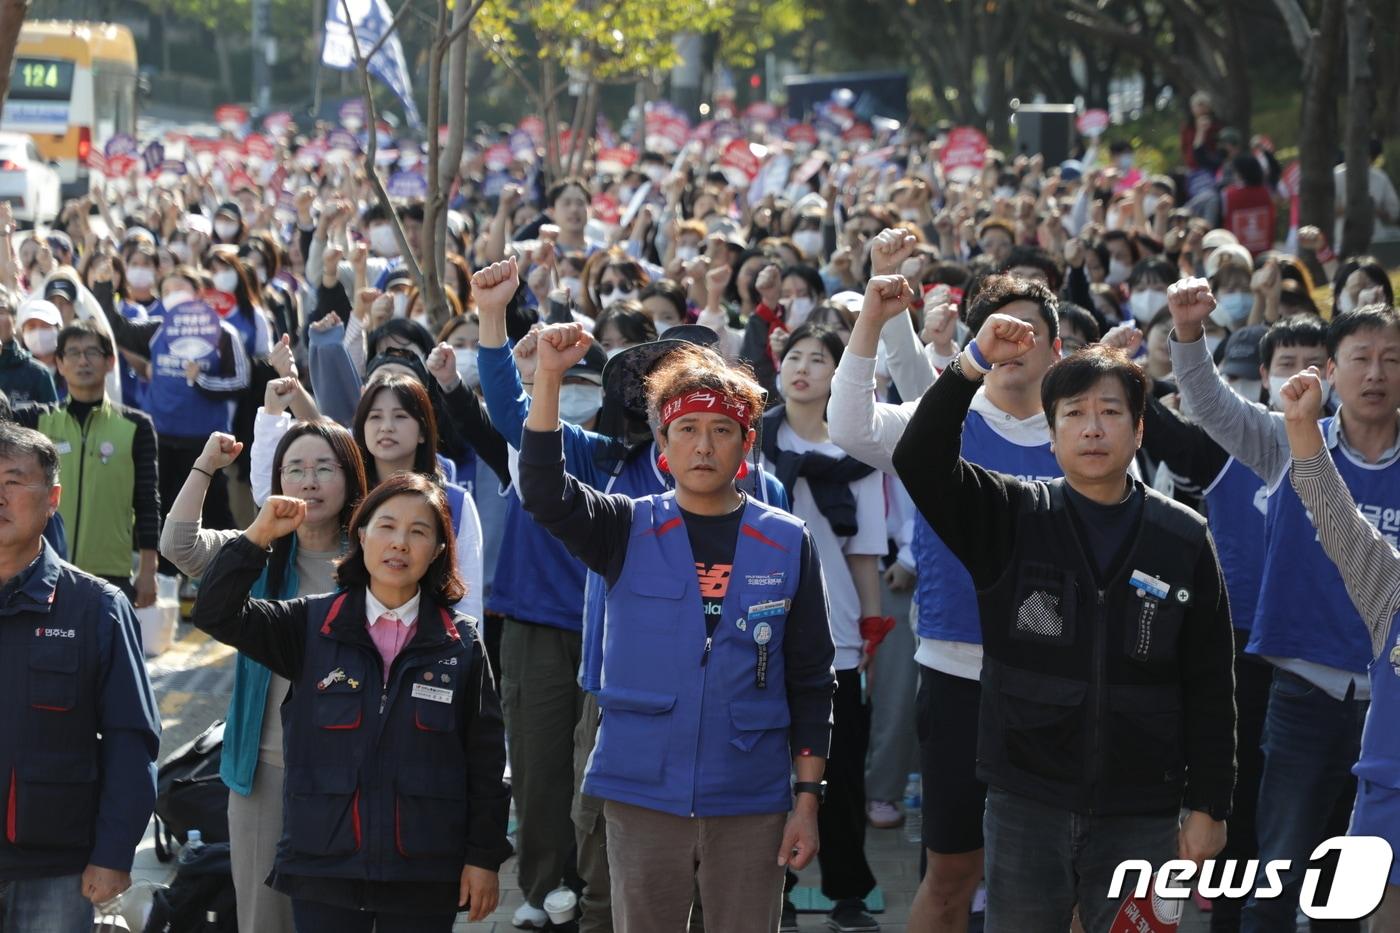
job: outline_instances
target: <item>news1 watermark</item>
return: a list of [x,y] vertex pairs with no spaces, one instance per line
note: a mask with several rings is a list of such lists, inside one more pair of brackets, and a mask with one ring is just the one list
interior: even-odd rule
[[[1373,836],[1347,836],[1330,838],[1314,849],[1303,870],[1299,907],[1308,918],[1316,920],[1357,920],[1368,916],[1378,908],[1384,895],[1393,858],[1392,848],[1385,839]],[[1128,894],[1141,900],[1150,890],[1156,899],[1185,900],[1195,891],[1207,899],[1252,896],[1258,900],[1280,897],[1291,878],[1284,877],[1292,868],[1290,860],[1207,860],[1200,864],[1181,859],[1168,861],[1155,869],[1146,860],[1126,860],[1116,867],[1107,897],[1114,901]]]

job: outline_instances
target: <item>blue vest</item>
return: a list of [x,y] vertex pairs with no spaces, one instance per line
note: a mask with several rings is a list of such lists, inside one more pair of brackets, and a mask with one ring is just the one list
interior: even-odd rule
[[1227,589],[1233,627],[1249,632],[1253,622],[1263,573],[1268,493],[1262,481],[1254,472],[1232,457],[1217,478],[1204,492],[1209,527],[1215,542]]
[[[606,596],[608,622],[604,634],[600,729],[583,785],[583,793],[683,816],[707,817],[788,812],[791,806],[789,724],[783,652],[786,611],[748,620],[749,609],[761,603],[793,599],[800,584],[803,523],[786,513],[747,498],[734,558],[734,570],[706,664],[706,629],[693,556],[683,518],[671,493],[636,499],[626,557],[621,574]],[[766,686],[757,686],[757,636],[767,638]]]
[[1371,701],[1364,725],[1360,758],[1352,770],[1357,777],[1387,788],[1400,789],[1400,729],[1396,728],[1393,717],[1400,708],[1400,628],[1392,618],[1379,656],[1375,658],[1370,668]]
[[539,525],[523,510],[516,490],[509,492],[501,550],[487,607],[490,611],[519,620],[577,632],[581,630],[585,569],[583,563],[571,555],[560,541]]
[[[918,635],[922,638],[981,644],[980,616],[975,588],[966,568],[941,541],[921,513],[916,513],[912,548],[917,570]],[[1049,480],[1063,475],[1048,442],[1034,446],[1025,446],[1012,442],[993,428],[980,413],[973,411],[966,416],[962,437],[962,458],[985,468],[1013,475],[1025,480]]]
[[[392,664],[388,684],[381,687],[382,662],[365,626],[363,588],[309,599],[303,667],[281,709],[285,748],[284,823],[275,865],[285,874],[373,881],[458,881],[467,852],[469,823],[467,737],[475,711],[466,705],[467,681],[479,643],[466,619],[422,599],[416,633]],[[342,671],[343,680],[327,676]]]
[[208,372],[219,369],[222,329],[217,313],[200,301],[187,301],[168,311],[150,343],[152,377],[146,400],[158,436],[207,438],[213,432],[230,432],[231,410],[227,400],[211,397],[185,380],[184,363],[185,359],[198,358]]
[[[1263,578],[1247,651],[1260,656],[1301,659],[1356,673],[1365,672],[1373,659],[1368,630],[1350,600],[1338,570],[1323,551],[1303,504],[1285,475],[1269,496]],[[1329,450],[1340,474],[1363,515],[1378,526],[1387,510],[1394,516],[1400,508],[1400,460],[1385,467],[1359,466],[1339,446]],[[1330,418],[1319,423],[1325,437],[1329,431]]]

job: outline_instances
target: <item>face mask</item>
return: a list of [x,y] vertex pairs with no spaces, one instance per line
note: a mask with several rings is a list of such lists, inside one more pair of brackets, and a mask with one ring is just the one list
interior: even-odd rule
[[[1269,382],[1270,408],[1277,410],[1282,410],[1282,389],[1287,382],[1289,377],[1273,376],[1269,376]],[[1329,392],[1324,391],[1324,403]],[[1331,389],[1324,380],[1324,388]]]
[[618,302],[626,300],[635,300],[638,293],[636,289],[624,290],[615,288],[609,295],[601,297],[601,305],[603,309],[608,309]]
[[417,313],[412,316],[411,320],[415,323],[427,330],[431,331],[426,313]]
[[190,260],[191,254],[188,244],[182,241],[170,242],[168,249],[182,263],[186,263]]
[[183,303],[195,299],[193,292],[181,290],[168,293],[162,300],[162,304],[164,308],[169,309]]
[[31,353],[40,356],[50,356],[56,352],[58,331],[55,329],[47,328],[24,331],[24,343]]
[[408,299],[407,293],[401,292],[392,294],[393,309],[392,314],[394,318],[405,318]]
[[473,388],[480,385],[477,350],[473,348],[462,347],[453,349],[456,360],[456,370],[463,383]]
[[795,329],[805,322],[814,307],[814,300],[809,297],[796,297],[791,300],[786,310],[785,322],[790,329]]
[[660,184],[666,176],[667,170],[664,166],[652,165],[645,168],[645,173],[649,179],[654,184]]
[[1253,305],[1252,294],[1241,292],[1223,293],[1217,297],[1217,306],[1211,313],[1210,317],[1215,323],[1232,330],[1241,326],[1247,320]]
[[1262,382],[1257,379],[1241,379],[1230,381],[1229,386],[1238,396],[1249,402],[1259,402],[1261,395]]
[[219,219],[214,221],[213,228],[219,239],[226,241],[234,239],[237,235],[239,231],[239,223],[229,220]]
[[1146,195],[1143,199],[1143,213],[1149,217],[1153,215],[1156,207],[1160,200],[1160,196],[1156,195]]
[[1116,259],[1111,259],[1108,268],[1105,279],[1106,283],[1115,286],[1120,284],[1127,280],[1131,272],[1131,266]]
[[1108,230],[1116,230],[1121,229],[1122,225],[1121,223],[1122,219],[1121,213],[1119,209],[1115,207],[1108,210],[1105,217],[1105,225]]
[[993,195],[997,198],[1010,199],[1014,197],[1015,193],[1015,189],[1008,186],[1000,186],[994,189]]
[[237,273],[232,270],[227,269],[216,271],[212,276],[214,287],[219,291],[231,294],[236,292],[237,287],[239,280]]
[[1156,313],[1167,306],[1167,297],[1165,291],[1158,289],[1147,289],[1134,292],[1130,296],[1130,309],[1134,318],[1139,324],[1144,326],[1149,323]]
[[560,417],[564,420],[576,425],[584,424],[596,416],[602,405],[603,397],[603,390],[601,386],[572,384],[563,386],[560,391],[559,405]]
[[793,244],[808,257],[820,258],[822,253],[824,241],[820,230],[805,230],[796,232],[792,236]]
[[627,186],[619,187],[619,203],[624,205],[629,204],[635,193],[635,189]]
[[397,257],[401,252],[392,229],[386,224],[379,224],[368,229],[370,249],[377,255],[388,258]]
[[147,267],[128,267],[126,271],[126,281],[129,286],[140,289],[149,289],[154,284],[155,276],[154,270]]
[[1224,340],[1224,336],[1212,335],[1207,334],[1204,338],[1209,353],[1212,357],[1220,345]]
[[691,245],[678,245],[675,250],[675,257],[682,262],[690,262],[698,257],[698,247]]
[[559,280],[560,287],[567,289],[571,299],[574,303],[578,303],[581,293],[581,279],[577,277],[561,277]]
[[1348,292],[1344,290],[1337,301],[1337,310],[1341,313],[1346,313],[1354,310],[1357,305],[1356,299]]

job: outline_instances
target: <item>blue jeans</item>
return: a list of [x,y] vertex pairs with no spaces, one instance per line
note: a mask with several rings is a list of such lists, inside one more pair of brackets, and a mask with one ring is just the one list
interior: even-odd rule
[[1293,932],[1305,864],[1313,849],[1326,837],[1329,820],[1339,802],[1348,809],[1356,787],[1350,770],[1359,757],[1360,743],[1368,702],[1355,700],[1336,700],[1311,683],[1287,671],[1275,670],[1262,739],[1264,764],[1258,797],[1256,822],[1261,863],[1281,859],[1290,860],[1292,868],[1280,876],[1286,887],[1280,897],[1259,901],[1251,897],[1242,914],[1243,933]]
[[0,915],[3,919],[0,926],[6,933],[92,933],[95,917],[93,905],[81,892],[81,873],[48,878],[17,880],[0,882]]
[[1107,894],[1116,866],[1125,859],[1146,859],[1156,867],[1177,855],[1177,814],[1149,816],[1088,816],[989,787],[984,817],[986,892],[985,933],[1051,933],[1069,930],[1076,903],[1085,933],[1108,933],[1121,902],[1108,900]]

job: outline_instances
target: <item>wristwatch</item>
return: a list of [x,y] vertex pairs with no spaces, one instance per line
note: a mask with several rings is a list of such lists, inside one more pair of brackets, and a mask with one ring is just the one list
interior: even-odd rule
[[824,803],[828,783],[824,780],[820,782],[795,782],[793,785],[793,791],[794,797],[804,793],[809,793],[815,795],[819,804]]

